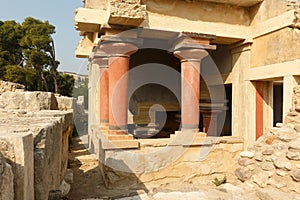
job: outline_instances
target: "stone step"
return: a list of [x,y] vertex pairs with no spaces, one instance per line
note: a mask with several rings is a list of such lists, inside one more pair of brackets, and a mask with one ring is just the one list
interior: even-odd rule
[[134,139],[132,135],[110,135],[110,134],[106,136],[108,140],[133,140]]

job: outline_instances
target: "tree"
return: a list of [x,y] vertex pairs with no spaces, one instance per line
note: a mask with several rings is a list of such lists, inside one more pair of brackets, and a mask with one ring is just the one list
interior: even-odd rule
[[20,45],[25,48],[24,52],[24,56],[26,60],[26,67],[33,67],[37,70],[38,74],[38,90],[43,90],[44,86],[46,91],[49,91],[48,84],[47,86],[46,80],[43,74],[43,70],[50,68],[54,77],[55,92],[58,92],[57,79],[56,81],[57,71],[57,67],[59,63],[55,58],[54,42],[51,35],[55,33],[55,27],[47,21],[43,22],[39,20],[35,19],[31,17],[27,17],[22,24],[22,29],[23,27],[25,33],[24,37],[20,40]]
[[26,90],[32,91],[37,90],[37,73],[35,69],[31,68],[26,68],[16,65],[9,65],[5,67],[5,69],[3,79],[11,82],[23,84],[25,86]]
[[19,43],[20,43],[20,41],[24,35],[23,31],[22,26],[14,21],[3,21],[5,22],[0,21],[0,66],[1,68],[5,66],[6,65],[22,65],[23,57],[22,52],[22,48]]
[[74,84],[75,80],[73,76],[66,74],[59,74],[58,79],[58,85],[60,92],[60,94],[65,96],[69,96],[71,97],[73,93]]

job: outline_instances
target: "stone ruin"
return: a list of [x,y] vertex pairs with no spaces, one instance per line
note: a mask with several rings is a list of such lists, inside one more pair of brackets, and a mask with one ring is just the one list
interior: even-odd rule
[[9,89],[1,89],[0,100],[0,200],[31,200],[35,199],[42,200],[47,200],[49,195],[55,191],[59,190],[59,196],[65,195],[70,189],[71,179],[66,177],[70,177],[70,172],[67,168],[68,163],[69,139],[72,133],[73,127],[73,98],[64,97],[48,92],[36,92],[18,91],[19,85],[10,83],[5,83],[1,81],[1,86]]

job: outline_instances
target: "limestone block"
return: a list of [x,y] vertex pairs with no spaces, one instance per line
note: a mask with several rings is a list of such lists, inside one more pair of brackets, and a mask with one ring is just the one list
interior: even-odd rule
[[53,94],[49,92],[6,92],[1,95],[0,96],[0,107],[7,109],[26,109],[31,111],[48,110],[53,110],[57,109],[57,103],[55,98]]
[[12,167],[14,176],[14,193],[15,199],[31,200],[34,199],[33,173],[33,138],[31,132],[10,132],[6,130],[0,132],[0,142],[1,146],[0,150],[4,156],[9,162]]
[[146,17],[146,7],[145,5],[141,5],[138,1],[133,1],[131,0],[129,1],[122,2],[118,1],[114,1],[110,2],[109,11],[109,18],[108,23],[112,24],[116,24],[133,26],[137,26],[141,24]]
[[61,110],[65,110],[65,111],[74,109],[74,104],[73,106],[74,100],[75,99],[71,97],[67,97],[59,95],[55,95],[58,105],[58,109]]
[[14,176],[11,165],[8,164],[3,156],[0,151],[0,191],[0,199],[3,200],[13,200],[14,198]]

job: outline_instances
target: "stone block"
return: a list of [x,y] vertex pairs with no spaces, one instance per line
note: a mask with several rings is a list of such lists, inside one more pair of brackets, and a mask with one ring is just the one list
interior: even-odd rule
[[12,167],[14,176],[14,193],[15,199],[30,200],[34,199],[34,190],[33,179],[34,175],[33,168],[34,164],[33,159],[33,138],[32,133],[28,132],[17,132],[1,131],[0,134],[1,151],[3,155],[8,161]]
[[14,198],[14,176],[11,165],[8,164],[3,156],[0,151],[0,191],[0,199],[3,200],[13,200]]
[[141,24],[146,17],[146,6],[141,4],[134,1],[132,2],[128,2],[112,1],[111,3],[110,1],[109,12],[109,18],[108,23],[113,24],[125,25],[132,26],[137,26]]

